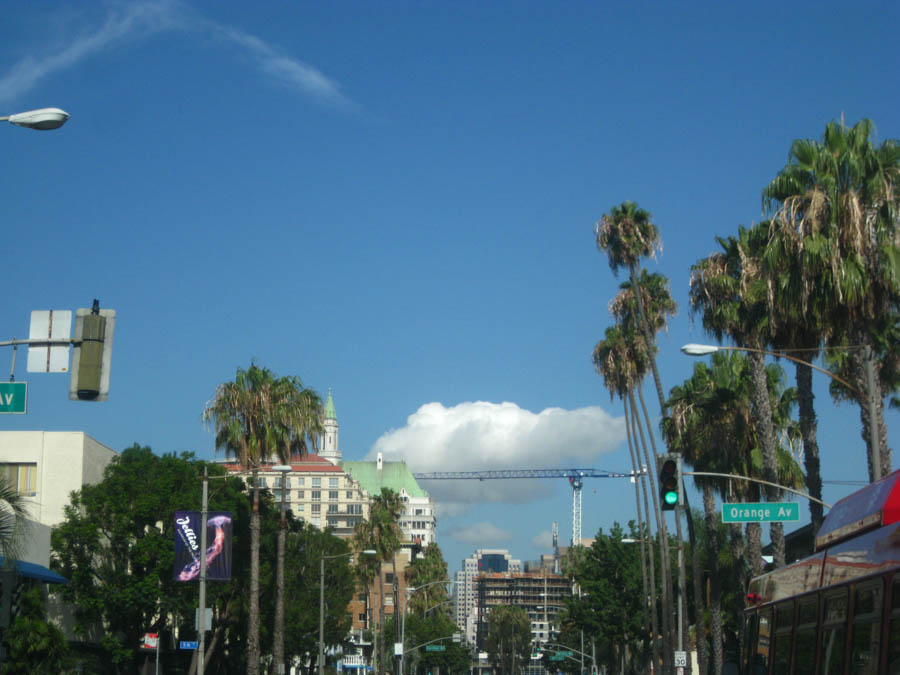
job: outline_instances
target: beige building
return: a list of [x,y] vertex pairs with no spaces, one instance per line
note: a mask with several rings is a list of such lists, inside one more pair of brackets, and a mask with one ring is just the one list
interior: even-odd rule
[[102,480],[104,470],[116,455],[115,451],[82,432],[9,431],[0,433],[0,470],[7,481],[26,497],[27,507],[31,523],[21,556],[21,560],[48,566],[50,558],[50,529],[64,520],[64,508],[69,502],[70,493],[87,484],[96,484]]

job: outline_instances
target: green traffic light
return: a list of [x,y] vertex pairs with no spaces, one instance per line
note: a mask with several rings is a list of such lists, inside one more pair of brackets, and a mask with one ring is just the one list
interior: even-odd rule
[[667,491],[663,496],[664,501],[668,505],[672,505],[678,503],[678,493],[675,491]]

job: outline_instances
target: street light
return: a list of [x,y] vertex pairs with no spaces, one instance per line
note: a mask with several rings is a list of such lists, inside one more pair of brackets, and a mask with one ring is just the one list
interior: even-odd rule
[[276,585],[277,591],[275,613],[275,628],[274,632],[278,642],[274,647],[275,653],[276,671],[279,675],[284,673],[284,562],[286,539],[286,514],[287,474],[293,470],[291,465],[275,465],[270,469],[281,473],[281,514],[277,546]]
[[[320,561],[320,595],[319,618],[318,666],[318,671],[319,675],[324,675],[324,598],[325,576],[325,560],[335,559],[344,557],[353,556],[353,551],[329,556],[321,556]],[[369,549],[361,551],[361,555],[373,556],[377,554],[376,550]]]
[[[870,444],[872,448],[873,482],[881,479],[881,469],[880,446],[878,423],[876,417],[876,404],[874,394],[874,372],[871,358],[866,359],[866,374],[868,393],[864,394],[853,385],[833,373],[814,364],[782,352],[756,348],[736,346],[719,346],[690,343],[681,347],[682,352],[691,356],[702,356],[714,353],[718,351],[738,351],[764,354],[780,358],[784,358],[793,362],[808,366],[826,375],[856,393],[860,402],[865,401],[869,408],[870,430]],[[854,347],[833,347],[830,349],[854,349]]]
[[59,108],[43,108],[0,117],[0,121],[7,121],[14,125],[37,130],[51,130],[56,129],[64,125],[69,118],[69,114]]

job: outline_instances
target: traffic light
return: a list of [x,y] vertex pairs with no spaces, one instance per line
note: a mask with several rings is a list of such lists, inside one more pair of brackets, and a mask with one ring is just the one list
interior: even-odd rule
[[683,505],[683,497],[681,473],[681,454],[668,454],[660,457],[659,462],[659,491],[662,511],[674,510],[676,506]]
[[104,401],[108,398],[111,355],[115,314],[115,310],[100,310],[99,301],[95,299],[90,310],[82,308],[76,311],[73,357],[70,378],[69,398],[73,400],[96,401]]

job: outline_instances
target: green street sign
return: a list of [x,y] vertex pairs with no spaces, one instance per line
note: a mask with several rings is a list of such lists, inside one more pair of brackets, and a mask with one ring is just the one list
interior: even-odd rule
[[27,382],[6,382],[0,384],[0,414],[26,414],[27,390]]
[[572,657],[573,655],[573,651],[563,650],[562,651],[558,651],[557,650],[556,655],[563,657]]
[[566,658],[565,657],[559,654],[555,654],[557,655],[551,655],[548,660],[553,661],[562,661]]
[[426,649],[427,652],[441,652],[445,651],[445,646],[443,645],[427,645],[425,649]]
[[727,523],[768,522],[795,522],[800,521],[799,504],[795,502],[787,503],[722,503],[722,522]]

